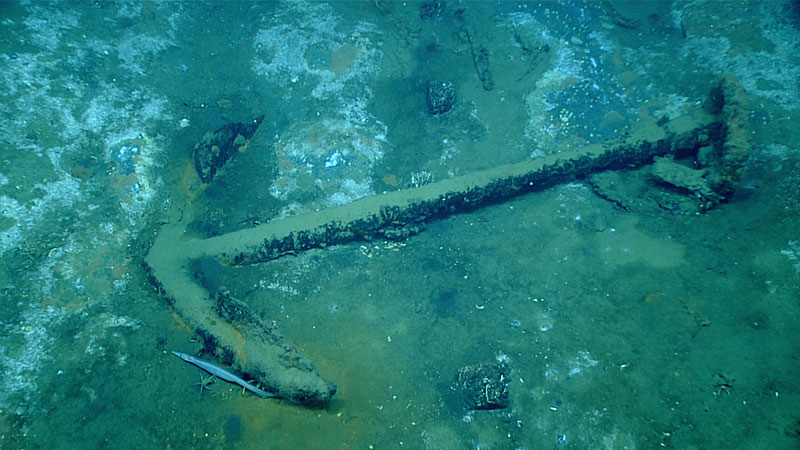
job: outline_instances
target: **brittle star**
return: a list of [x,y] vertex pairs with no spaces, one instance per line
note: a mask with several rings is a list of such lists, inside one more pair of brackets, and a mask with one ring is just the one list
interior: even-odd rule
[[721,373],[718,373],[718,382],[714,386],[714,395],[718,397],[725,393],[729,397],[731,397],[731,392],[733,388],[733,384],[735,380]]
[[199,383],[195,383],[195,386],[199,386],[201,394],[201,396],[204,390],[211,390],[210,386],[216,382],[216,376],[212,375],[209,377],[204,377],[201,373],[200,376],[201,380]]
[[726,396],[730,397],[731,395],[731,390],[733,386],[731,384],[725,383],[720,383],[715,385],[715,395],[718,396],[722,395],[723,393],[728,395]]

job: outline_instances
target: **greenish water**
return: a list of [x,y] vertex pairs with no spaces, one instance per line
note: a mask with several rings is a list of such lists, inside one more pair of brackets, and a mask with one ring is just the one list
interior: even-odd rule
[[[800,136],[794,126],[800,105],[796,48],[800,40],[800,12],[789,2],[612,2],[602,3],[558,2],[446,3],[441,11],[412,2],[265,3],[3,3],[0,7],[0,67],[2,87],[0,145],[0,448],[162,448],[285,449],[312,448],[509,449],[560,448],[791,449],[800,446],[798,341],[800,302]],[[205,274],[243,300],[340,389],[327,407],[307,408],[281,400],[259,399],[221,381],[200,390],[202,371],[171,355],[172,349],[201,355],[199,339],[151,285],[141,264],[161,224],[193,216],[192,231],[200,235],[218,234],[376,194],[607,140],[646,118],[675,117],[690,105],[703,103],[713,80],[724,72],[734,74],[745,88],[752,148],[736,196],[708,213],[694,213],[692,196],[652,182],[644,172],[619,172],[628,192],[628,211],[596,195],[588,183],[574,182],[431,223],[424,231],[399,242],[377,240],[312,250],[255,266],[222,268]],[[204,134],[230,121],[247,121],[262,113],[269,147],[243,147],[208,185],[201,184],[194,170],[191,151]],[[459,368],[501,360],[510,364],[509,407],[493,411],[467,411],[456,383]],[[457,92],[453,110],[436,117],[427,114],[425,88],[432,79],[453,82]],[[486,91],[473,57],[485,47],[494,88]]]

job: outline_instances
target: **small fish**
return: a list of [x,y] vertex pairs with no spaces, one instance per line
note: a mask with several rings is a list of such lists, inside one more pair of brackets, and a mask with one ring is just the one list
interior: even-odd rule
[[285,398],[279,394],[267,392],[249,383],[240,377],[229,371],[208,361],[180,352],[172,351],[172,353],[185,361],[194,365],[219,378],[234,384],[236,384],[262,398]]

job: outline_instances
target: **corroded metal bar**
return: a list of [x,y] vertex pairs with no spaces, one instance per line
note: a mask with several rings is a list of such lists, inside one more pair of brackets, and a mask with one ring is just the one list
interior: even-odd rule
[[414,188],[389,192],[360,199],[344,205],[281,220],[203,240],[193,241],[191,247],[205,255],[213,255],[230,264],[241,265],[272,260],[286,253],[388,234],[395,229],[506,200],[515,196],[572,180],[600,171],[638,166],[652,162],[655,156],[662,156],[678,149],[695,148],[706,144],[721,124],[699,109],[659,126],[654,123],[642,123],[626,136],[609,141],[514,164],[504,165]]

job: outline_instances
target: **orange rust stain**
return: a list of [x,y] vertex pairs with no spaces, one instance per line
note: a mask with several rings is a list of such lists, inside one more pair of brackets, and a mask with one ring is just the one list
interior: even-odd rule
[[295,168],[295,167],[291,161],[291,160],[285,157],[279,157],[278,163],[278,167],[280,171],[285,173],[290,172],[292,172]]
[[335,73],[337,77],[343,76],[353,64],[358,54],[358,48],[354,45],[344,45],[332,54],[329,67],[331,71]]
[[175,311],[171,311],[171,316],[173,319],[179,326],[180,327],[184,329],[190,333],[194,333],[194,329],[187,324],[182,317],[178,315]]
[[382,181],[386,184],[390,186],[397,186],[398,184],[398,180],[396,175],[394,174],[387,174],[382,177]]
[[247,364],[247,359],[246,346],[247,340],[246,336],[238,330],[234,328],[233,333],[233,351],[235,355],[237,360],[242,364]]
[[274,183],[275,186],[280,189],[284,188],[288,186],[291,180],[287,177],[279,177]]
[[648,295],[644,298],[644,301],[648,303],[653,301],[656,298],[663,295],[663,293],[661,292],[655,292]]
[[203,190],[206,185],[202,183],[196,171],[193,161],[187,160],[180,172],[178,184],[183,192],[185,192],[188,198],[194,199],[197,193]]

